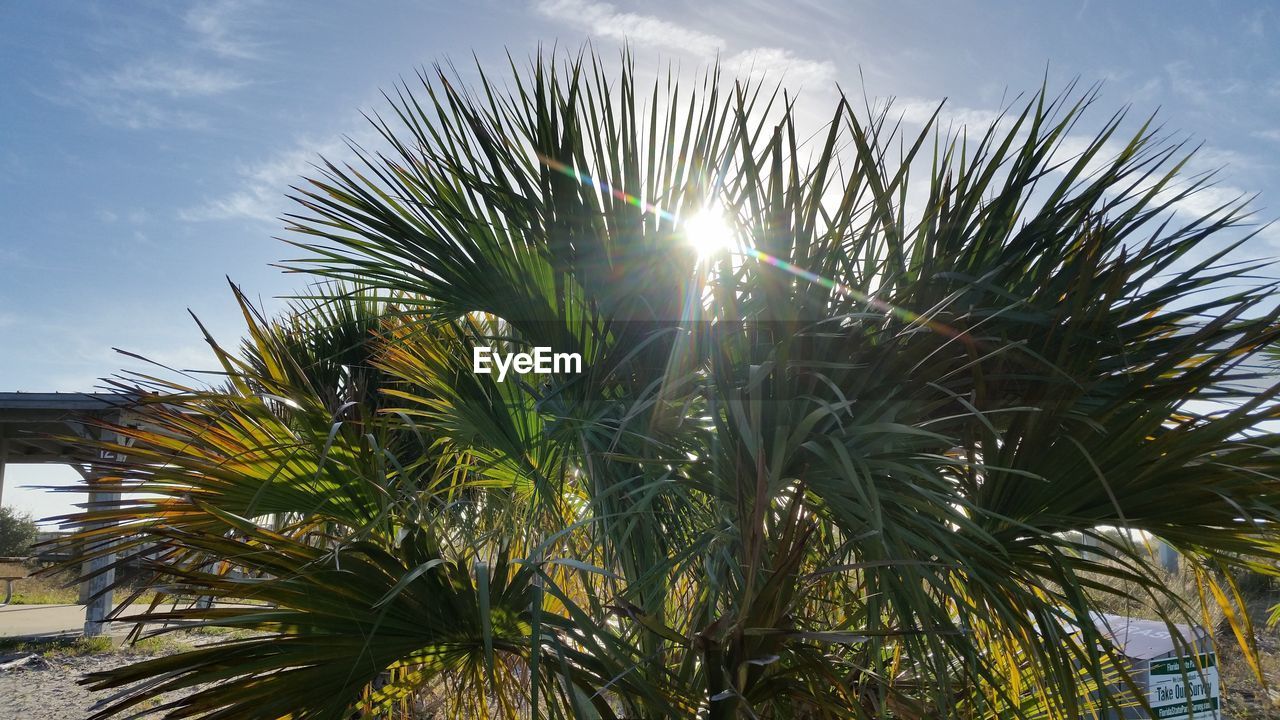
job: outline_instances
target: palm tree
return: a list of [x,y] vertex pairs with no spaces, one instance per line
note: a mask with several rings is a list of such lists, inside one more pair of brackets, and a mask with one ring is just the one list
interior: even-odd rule
[[[1231,256],[1248,213],[1242,201],[1189,220],[1173,212],[1209,178],[1181,179],[1185,152],[1144,124],[1122,141],[1123,112],[1088,137],[1075,130],[1095,93],[1035,94],[978,135],[927,128],[909,136],[892,111],[839,100],[818,134],[798,126],[787,94],[708,73],[694,91],[669,78],[643,91],[628,59],[616,73],[595,57],[540,58],[501,85],[482,72],[475,87],[439,68],[388,97],[393,118],[373,117],[387,149],[358,152],[359,166],[331,164],[300,189],[291,227],[305,256],[288,266],[334,282],[275,322],[244,305],[249,337],[241,356],[211,342],[228,382],[214,391],[145,378],[144,429],[119,428],[132,444],[114,480],[122,505],[80,515],[90,539],[119,552],[159,544],[165,551],[153,568],[162,597],[211,596],[217,604],[168,611],[159,600],[147,618],[253,631],[218,643],[90,676],[94,689],[126,688],[99,718],[177,689],[189,693],[162,705],[173,717],[252,718],[411,715],[426,717],[1082,717],[1132,698],[1135,687],[1117,649],[1094,625],[1092,612],[1118,599],[1170,623],[1198,621],[1208,606],[1223,607],[1247,658],[1255,658],[1250,620],[1228,571],[1240,565],[1275,574],[1280,553],[1280,437],[1260,423],[1276,416],[1276,383],[1257,393],[1249,360],[1280,335],[1262,307],[1273,287]],[[582,356],[582,372],[475,374],[473,350],[546,348]],[[1144,542],[1150,537],[1174,546],[1199,582],[1200,597],[1177,597]]]

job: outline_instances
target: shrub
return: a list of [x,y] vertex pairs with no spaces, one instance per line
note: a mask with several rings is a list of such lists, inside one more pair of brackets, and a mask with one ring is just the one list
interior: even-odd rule
[[27,513],[22,513],[11,507],[0,507],[0,556],[25,556],[36,539],[37,533],[37,526],[33,518]]

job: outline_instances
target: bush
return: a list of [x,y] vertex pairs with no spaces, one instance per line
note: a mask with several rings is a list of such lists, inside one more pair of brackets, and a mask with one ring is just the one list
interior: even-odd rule
[[36,541],[37,533],[37,525],[29,513],[22,513],[11,507],[0,507],[0,556],[24,556],[28,554],[31,545]]

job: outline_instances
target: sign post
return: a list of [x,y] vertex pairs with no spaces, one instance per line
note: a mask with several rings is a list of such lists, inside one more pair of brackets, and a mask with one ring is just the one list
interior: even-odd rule
[[1127,708],[1122,714],[1110,713],[1107,717],[1112,720],[1221,720],[1220,689],[1217,663],[1209,635],[1203,628],[1183,625],[1174,626],[1181,636],[1181,643],[1165,623],[1115,615],[1098,615],[1097,622],[1099,629],[1109,636],[1128,661],[1128,671],[1138,687],[1146,689],[1146,700],[1152,710],[1150,715],[1141,707]]
[[[1219,716],[1219,693],[1218,672],[1215,654],[1208,653],[1195,656],[1150,661],[1148,671],[1148,701],[1153,711],[1152,717],[1158,720],[1169,718],[1190,718],[1194,720],[1216,720]],[[1188,715],[1188,701],[1192,713]]]

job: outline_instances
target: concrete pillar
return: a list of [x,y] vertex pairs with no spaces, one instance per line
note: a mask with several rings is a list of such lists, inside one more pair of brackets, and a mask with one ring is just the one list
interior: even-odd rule
[[[110,567],[115,561],[115,553],[107,553],[87,560],[84,565],[84,572],[89,573],[108,568],[85,582],[82,587],[86,602],[84,636],[91,637],[109,633],[110,627],[107,617],[113,608],[113,593],[110,588],[114,584],[115,572]],[[119,493],[103,492],[91,490],[89,494],[89,508],[94,510],[109,507],[120,499]],[[91,467],[86,477],[91,487],[101,478],[99,472]]]
[[3,503],[4,477],[8,454],[8,441],[5,435],[4,423],[0,423],[0,507]]
[[[115,579],[115,570],[111,568],[117,557],[111,552],[86,560],[83,567],[85,574],[102,571],[81,585],[82,602],[86,602],[84,636],[91,637],[109,633],[110,627],[107,617],[113,608],[113,593],[111,589]],[[120,493],[99,491],[95,487],[105,473],[104,468],[91,464],[82,473],[89,487],[88,508],[92,510],[108,509],[115,506],[120,498]],[[125,458],[109,450],[98,450],[98,460],[105,465]],[[120,442],[121,438],[114,431],[102,430],[101,439],[108,442]]]
[[[91,597],[90,592],[90,582],[80,582],[78,590],[78,604],[87,606]],[[89,470],[89,467],[76,464],[71,466],[79,473],[86,484],[92,482],[92,476]],[[87,561],[82,561],[80,565],[80,571],[82,575],[88,573],[91,569]],[[73,552],[79,555],[83,555],[84,551],[84,544],[80,543],[73,547]],[[92,495],[86,494],[86,500],[90,500]],[[85,508],[87,511],[91,506],[86,503]]]
[[[1091,549],[1100,547],[1100,542],[1095,536],[1087,532],[1080,532],[1080,539],[1083,546]],[[1095,560],[1103,556],[1099,553],[1082,549],[1080,552],[1083,559]]]
[[1156,540],[1158,556],[1161,565],[1165,571],[1171,574],[1177,574],[1180,569],[1180,559],[1179,555],[1175,549],[1166,543],[1160,540]]

